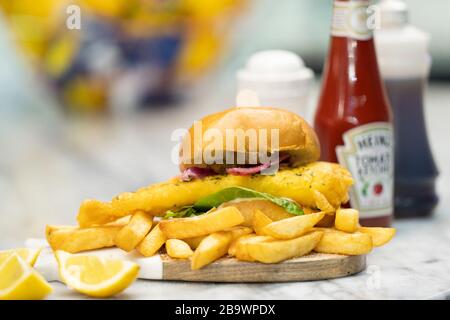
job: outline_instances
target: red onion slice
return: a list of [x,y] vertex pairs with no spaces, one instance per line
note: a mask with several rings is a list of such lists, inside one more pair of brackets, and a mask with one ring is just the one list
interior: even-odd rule
[[282,154],[284,155],[280,155],[277,161],[269,162],[265,163],[252,167],[239,167],[227,168],[226,171],[228,174],[235,175],[239,175],[243,176],[255,174],[259,173],[264,170],[268,168],[272,165],[275,165],[280,163],[290,157],[289,156],[288,154]]
[[270,166],[269,162],[263,164],[252,167],[239,167],[227,168],[226,171],[228,174],[235,175],[240,175],[244,176],[258,173],[265,169],[266,169]]
[[[279,164],[289,158],[289,154],[280,155],[277,161],[269,162],[261,164],[251,167],[238,167],[226,168],[226,171],[228,174],[235,175],[245,176],[259,173],[273,165]],[[193,179],[200,179],[208,176],[217,174],[211,169],[209,168],[191,167],[184,170],[181,176],[181,181],[189,181]]]
[[186,169],[185,169],[181,175],[181,180],[184,181],[189,181],[193,178],[202,178],[207,176],[214,175],[215,173],[212,169],[208,168],[191,167]]

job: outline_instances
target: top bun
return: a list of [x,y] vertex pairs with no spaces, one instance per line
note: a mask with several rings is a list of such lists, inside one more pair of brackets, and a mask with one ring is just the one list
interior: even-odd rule
[[[191,127],[183,139],[180,149],[180,167],[181,171],[191,167],[210,167],[214,169],[220,168],[225,166],[242,165],[242,163],[225,163],[225,153],[246,153],[246,164],[256,164],[248,162],[250,154],[258,154],[262,152],[270,154],[277,152],[289,154],[289,166],[297,166],[316,161],[320,158],[320,148],[318,139],[314,131],[303,118],[292,112],[283,109],[268,107],[237,107],[209,115],[205,117]],[[198,156],[207,149],[213,152],[222,152],[224,164],[213,164]],[[238,138],[236,134],[226,137],[231,128],[236,132],[244,132],[249,133],[244,140]],[[278,131],[279,143],[272,143],[272,133]],[[253,134],[253,139],[247,138]],[[237,145],[239,139],[242,143]],[[262,162],[258,156],[258,161]]]

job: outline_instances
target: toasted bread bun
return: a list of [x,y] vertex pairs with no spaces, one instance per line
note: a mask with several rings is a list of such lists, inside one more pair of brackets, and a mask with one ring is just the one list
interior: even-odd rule
[[[250,154],[256,154],[259,163],[262,162],[258,155],[261,151],[270,155],[274,152],[289,153],[289,166],[298,166],[318,160],[320,156],[320,148],[317,136],[314,131],[303,118],[292,112],[282,109],[267,107],[239,107],[208,115],[192,126],[184,138],[180,150],[180,170],[183,171],[190,167],[209,167],[214,168],[256,163],[251,162]],[[206,149],[223,155],[223,164],[211,163],[205,163],[205,159],[199,156]],[[245,163],[226,163],[226,153],[245,153]],[[272,133],[278,131],[278,145],[272,143]],[[229,129],[234,129],[233,133],[226,136]],[[248,139],[251,135],[255,139]],[[241,145],[237,144],[240,139]],[[247,138],[242,139],[243,135]]]

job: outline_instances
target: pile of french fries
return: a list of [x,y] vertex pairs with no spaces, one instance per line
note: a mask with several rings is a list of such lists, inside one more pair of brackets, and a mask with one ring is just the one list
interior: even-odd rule
[[360,255],[369,253],[373,247],[381,246],[391,240],[395,233],[395,228],[361,227],[359,223],[359,214],[357,210],[340,208],[333,212],[317,212],[305,209],[305,214],[297,216],[267,212],[258,209],[250,210],[248,206],[239,210],[239,206],[225,206],[194,217],[161,220],[141,211],[111,223],[84,228],[68,226],[47,226],[46,231],[47,240],[53,250],[62,250],[73,253],[115,246],[127,252],[136,250],[146,258],[164,251],[173,259],[191,259],[191,269],[197,270],[227,255],[243,261],[267,263],[277,263],[288,259],[305,255],[313,251],[323,253],[349,255]]

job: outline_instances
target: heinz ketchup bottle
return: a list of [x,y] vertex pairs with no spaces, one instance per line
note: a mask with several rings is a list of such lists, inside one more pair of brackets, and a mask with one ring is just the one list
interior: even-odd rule
[[367,226],[389,226],[393,211],[393,139],[392,116],[378,68],[374,45],[369,6],[369,1],[358,0],[334,1],[330,48],[324,70],[321,94],[314,122],[315,128],[320,140],[322,151],[322,160],[340,163],[350,171],[354,179],[354,184],[350,191],[350,205],[360,211],[360,224]]

